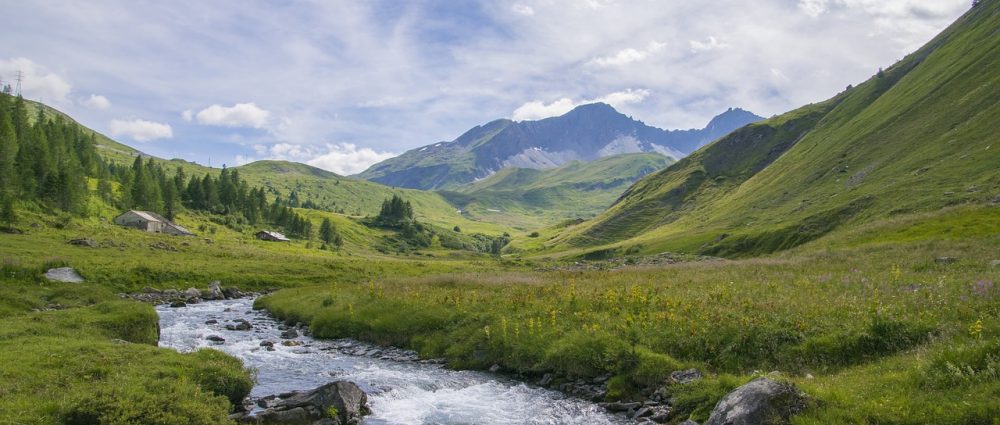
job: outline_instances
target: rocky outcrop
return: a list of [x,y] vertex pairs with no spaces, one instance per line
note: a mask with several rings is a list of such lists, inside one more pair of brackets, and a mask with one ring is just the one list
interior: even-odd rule
[[177,304],[181,306],[188,304],[194,304],[206,300],[218,300],[242,298],[248,296],[254,296],[259,294],[251,293],[244,293],[233,287],[222,287],[221,282],[217,280],[209,283],[206,289],[200,289],[192,287],[182,291],[171,289],[161,290],[150,287],[143,288],[141,292],[126,294],[119,294],[123,298],[130,298],[134,300],[139,301],[156,304]]
[[85,280],[76,270],[70,267],[61,267],[57,268],[53,268],[46,271],[45,278],[51,281],[70,283],[83,283]]
[[269,400],[268,407],[262,412],[253,417],[247,417],[241,420],[249,423],[271,424],[358,425],[362,423],[362,417],[370,413],[367,403],[367,396],[354,382],[344,381],[336,381],[308,391],[293,392],[280,395]]
[[716,406],[705,425],[742,425],[787,424],[791,416],[803,410],[805,406],[805,395],[792,384],[777,382],[767,378],[757,378],[731,392],[720,401]]

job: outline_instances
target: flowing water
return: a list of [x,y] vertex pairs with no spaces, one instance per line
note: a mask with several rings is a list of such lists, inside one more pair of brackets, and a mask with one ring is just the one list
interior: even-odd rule
[[[622,417],[609,414],[596,404],[564,396],[558,392],[534,387],[488,373],[448,370],[439,365],[409,360],[383,359],[351,353],[374,352],[376,347],[354,342],[315,340],[307,336],[294,337],[302,346],[285,346],[281,344],[279,323],[264,313],[252,310],[252,299],[239,299],[198,303],[181,308],[157,307],[161,328],[160,346],[186,351],[207,347],[221,350],[242,360],[246,366],[257,369],[257,382],[251,393],[251,399],[297,390],[307,390],[335,380],[353,381],[368,393],[372,415],[366,417],[365,424],[612,424],[627,423]],[[253,324],[253,331],[230,331],[224,327],[236,319],[244,319]],[[224,337],[225,343],[214,343],[205,338],[214,335]],[[264,340],[274,342],[274,352],[259,345]],[[214,325],[205,323],[216,319]]]

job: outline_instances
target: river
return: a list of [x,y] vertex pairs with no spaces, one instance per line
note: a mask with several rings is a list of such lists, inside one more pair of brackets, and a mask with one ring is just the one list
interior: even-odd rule
[[[197,303],[179,308],[157,307],[161,329],[160,346],[185,352],[208,347],[223,351],[242,360],[245,365],[257,370],[257,381],[251,393],[251,399],[297,390],[307,390],[335,380],[353,381],[368,393],[372,415],[365,417],[365,424],[616,424],[628,423],[623,417],[610,414],[594,403],[567,397],[558,392],[534,387],[496,375],[482,372],[449,370],[439,365],[410,360],[381,359],[362,353],[378,351],[376,347],[345,340],[317,340],[301,335],[293,339],[303,345],[282,346],[280,324],[264,312],[252,310],[252,299],[237,299]],[[254,328],[248,331],[226,330],[237,319],[248,320]],[[262,341],[274,341],[274,350],[270,351],[260,345]],[[205,338],[215,335],[224,338],[225,343],[213,342]]]

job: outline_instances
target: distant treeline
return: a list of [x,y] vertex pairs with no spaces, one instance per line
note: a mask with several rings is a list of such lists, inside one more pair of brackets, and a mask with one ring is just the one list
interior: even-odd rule
[[157,212],[172,220],[181,209],[209,212],[249,225],[267,224],[278,228],[290,236],[309,237],[312,233],[312,223],[292,210],[279,196],[270,205],[266,200],[265,189],[251,186],[240,177],[238,171],[223,168],[215,178],[210,174],[188,177],[180,166],[172,174],[151,158],[136,157],[131,166],[109,162],[97,154],[95,134],[60,116],[48,119],[40,107],[34,120],[29,120],[28,105],[22,98],[0,94],[0,201],[7,205],[16,200],[32,202],[80,216],[92,214],[87,207],[89,178],[96,180],[98,194],[105,202],[122,209],[137,209]]

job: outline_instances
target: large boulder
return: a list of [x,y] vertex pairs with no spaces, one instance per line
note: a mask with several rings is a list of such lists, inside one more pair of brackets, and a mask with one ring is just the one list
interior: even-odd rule
[[[261,422],[265,424],[302,424],[329,423],[345,425],[357,425],[361,424],[363,416],[370,413],[367,403],[367,396],[354,382],[342,381],[335,381],[312,390],[295,392],[280,395],[280,400],[273,403],[269,408],[257,415]],[[332,410],[335,409],[336,417],[331,417]]]
[[53,281],[69,283],[81,283],[85,281],[83,277],[78,274],[76,270],[70,267],[60,267],[58,268],[53,268],[46,271],[45,276],[48,280]]
[[787,424],[792,415],[803,410],[805,406],[805,396],[797,388],[790,384],[776,382],[767,378],[757,378],[729,393],[717,404],[705,425],[742,425]]

